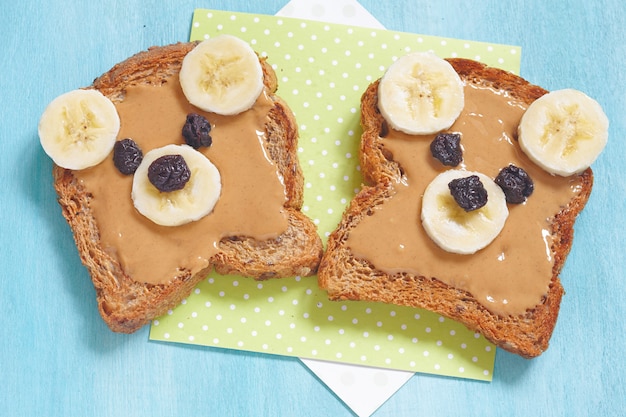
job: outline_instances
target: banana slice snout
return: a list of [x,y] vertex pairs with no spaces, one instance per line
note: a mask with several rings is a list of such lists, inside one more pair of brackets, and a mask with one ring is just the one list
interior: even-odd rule
[[[485,247],[495,239],[503,228],[509,213],[503,191],[490,177],[478,172],[459,170],[447,170],[440,174],[426,187],[422,201],[421,218],[424,229],[428,236],[439,246],[446,251],[459,254],[472,254]],[[487,203],[478,209],[467,211],[458,205],[449,188],[449,184],[454,180],[476,175],[487,192]]]
[[205,111],[225,115],[232,115],[240,113],[252,107],[264,88],[263,71],[257,55],[251,47],[244,41],[232,35],[221,35],[203,41],[187,54],[183,60],[179,76],[183,93],[191,104]]
[[414,52],[401,57],[391,64],[381,79],[378,88],[378,106],[383,116],[393,128],[411,135],[422,135],[435,133],[450,127],[459,116],[464,106],[464,86],[463,82],[452,66],[445,60],[429,52]]
[[530,159],[549,173],[564,176],[568,176],[582,172],[586,169],[595,161],[606,145],[608,138],[608,132],[609,122],[599,103],[581,92],[573,89],[565,89],[551,92],[534,101],[528,108],[522,117],[518,129],[519,146]]
[[[221,191],[221,179],[219,171],[211,161],[203,154],[187,145],[177,145],[171,144],[147,152],[135,173],[133,179],[131,196],[135,207],[140,213],[157,224],[164,226],[177,226],[201,219],[212,211],[219,198]],[[189,178],[182,189],[166,192],[159,191],[152,183],[149,178],[149,169],[153,162],[160,158],[169,155],[180,155],[186,163],[190,172]]]
[[68,169],[79,170],[95,166],[104,160],[113,149],[120,126],[120,119],[114,104],[105,96],[97,90],[87,90],[79,89],[62,94],[50,102],[42,114],[38,126],[38,132],[41,144],[45,152],[58,166]]

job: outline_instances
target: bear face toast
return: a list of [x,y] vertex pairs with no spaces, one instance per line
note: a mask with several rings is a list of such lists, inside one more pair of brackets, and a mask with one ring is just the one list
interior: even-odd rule
[[[179,303],[213,269],[222,274],[237,274],[257,279],[314,275],[322,253],[322,244],[315,225],[300,211],[303,197],[303,179],[297,156],[297,125],[289,107],[275,94],[277,82],[271,66],[240,41],[227,39],[231,44],[226,49],[212,45],[207,53],[198,42],[154,47],[130,57],[96,79],[86,91],[98,92],[113,104],[120,118],[120,129],[113,137],[113,144],[129,138],[144,157],[132,173],[121,173],[114,162],[112,147],[103,151],[104,158],[93,166],[77,169],[65,168],[56,163],[53,169],[54,184],[63,213],[72,230],[82,262],[87,267],[96,290],[98,307],[103,319],[113,331],[131,333]],[[183,76],[187,82],[198,86],[195,92],[183,92],[181,74],[185,59],[194,51],[198,52],[188,65],[195,65],[206,58],[215,62],[223,74],[215,76],[220,87],[207,87],[211,81]],[[202,88],[219,90],[229,82],[242,85],[245,92],[212,104],[210,111],[202,109],[207,103],[190,104],[187,96],[202,97]],[[206,193],[213,193],[211,200],[197,215],[181,219],[175,217],[194,210]],[[257,62],[244,78],[225,80],[233,74],[241,73],[242,68],[228,69],[232,65],[251,65],[252,60]],[[134,161],[133,148],[128,146],[120,155],[119,160]],[[224,49],[232,53],[198,58],[198,53],[209,55]],[[39,134],[44,145],[46,135],[43,115]],[[247,64],[240,64],[234,53],[247,54]],[[153,218],[151,213],[164,213],[165,222]],[[139,200],[153,205],[140,211]],[[255,76],[259,80],[252,87],[248,85]],[[202,172],[207,163],[214,168]],[[186,136],[205,135],[189,140]],[[213,66],[211,74],[220,73]],[[258,92],[248,93],[258,86]]]
[[[463,88],[459,94],[456,80],[447,91],[436,75],[422,77],[433,90],[424,92],[407,80],[410,75],[394,75],[391,66],[383,77],[370,85],[362,95],[360,156],[361,172],[366,183],[344,212],[341,222],[331,234],[318,273],[319,284],[332,300],[365,300],[423,308],[460,322],[502,348],[527,358],[539,356],[546,349],[556,323],[563,290],[559,274],[572,245],[574,221],[588,200],[593,185],[593,172],[588,166],[596,157],[587,151],[588,164],[570,172],[555,174],[529,157],[520,145],[520,124],[531,105],[549,92],[513,74],[466,59],[447,59],[450,68],[457,74]],[[458,110],[455,116],[446,115],[442,125],[429,121],[415,127],[405,127],[413,113],[430,112],[439,116],[436,87],[444,99],[461,100],[464,106],[441,104]],[[489,197],[475,207],[464,208],[456,200],[455,192],[473,198],[480,194],[475,184]],[[595,146],[602,151],[609,123],[601,115],[593,123],[599,126]],[[501,223],[493,236],[476,241],[475,236],[492,226],[497,217]],[[395,87],[382,86],[389,73],[401,79]],[[384,99],[381,94],[412,95],[412,100],[395,97]],[[440,152],[461,152],[463,158],[449,158]],[[404,73],[421,78],[417,66]],[[572,142],[580,132],[570,132],[568,140]],[[556,111],[551,118],[566,118]],[[537,140],[528,134],[528,141]],[[431,102],[414,104],[422,100]]]

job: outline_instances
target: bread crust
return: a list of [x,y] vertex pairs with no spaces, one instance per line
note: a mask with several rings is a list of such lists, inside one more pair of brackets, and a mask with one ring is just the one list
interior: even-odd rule
[[[116,257],[101,246],[97,221],[92,214],[89,202],[95,197],[78,182],[72,171],[55,165],[53,169],[54,184],[63,213],[73,233],[81,260],[88,270],[95,288],[98,308],[104,321],[115,332],[132,333],[178,304],[214,268],[219,273],[245,275],[260,280],[274,277],[309,276],[315,274],[322,254],[322,242],[312,221],[300,212],[303,202],[303,176],[297,156],[298,129],[293,114],[285,102],[275,95],[277,84],[275,73],[265,59],[260,59],[263,69],[265,86],[274,105],[270,111],[265,130],[265,146],[267,153],[276,165],[285,185],[286,201],[284,205],[288,220],[288,230],[273,240],[259,241],[246,237],[232,237],[224,239],[219,243],[219,250],[210,260],[209,267],[194,274],[184,271],[167,284],[153,285],[136,281],[124,271]],[[89,88],[95,88],[115,102],[123,101],[127,87],[139,84],[160,85],[179,72],[184,57],[198,42],[190,42],[149,48],[121,62],[96,79]]]
[[[448,285],[437,279],[406,273],[388,274],[378,270],[369,262],[354,257],[346,243],[351,230],[376,206],[384,203],[393,193],[392,184],[402,177],[402,168],[383,148],[380,138],[388,127],[377,107],[378,80],[372,83],[362,95],[361,108],[361,122],[363,129],[360,146],[361,171],[366,184],[345,211],[337,228],[330,234],[326,251],[322,259],[318,273],[319,286],[327,291],[331,300],[363,300],[396,304],[426,309],[460,322],[473,331],[479,332],[499,347],[527,358],[536,357],[546,350],[556,322],[564,290],[558,275],[572,246],[574,221],[588,200],[593,184],[593,174],[591,168],[580,174],[582,186],[580,192],[552,219],[551,226],[553,241],[552,248],[555,260],[548,292],[540,304],[520,316],[503,317],[492,313],[474,298],[471,294]],[[465,82],[505,91],[511,96],[527,105],[548,92],[544,89],[508,72],[467,59],[447,59]]]

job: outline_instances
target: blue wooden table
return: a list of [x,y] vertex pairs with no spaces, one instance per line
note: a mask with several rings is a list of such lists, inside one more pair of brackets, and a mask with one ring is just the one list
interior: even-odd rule
[[[86,85],[117,62],[150,46],[188,40],[193,9],[199,7],[274,15],[286,0],[189,1],[119,0],[83,2],[23,0],[0,5],[0,170],[2,203],[0,207],[0,377],[0,415],[13,416],[257,416],[348,416],[352,414],[298,359],[236,351],[148,342],[148,326],[132,336],[111,333],[99,318],[94,301],[95,293],[85,269],[81,266],[69,229],[63,220],[52,187],[50,161],[39,147],[36,122],[47,103],[60,93]],[[362,0],[362,4],[388,29],[522,46],[521,76],[548,89],[578,88],[600,101],[611,122],[609,145],[594,166],[595,184],[591,199],[576,223],[576,241],[561,277],[567,292],[549,351],[531,361],[497,350],[493,381],[489,383],[417,374],[374,415],[379,416],[537,415],[542,416],[624,415],[626,406],[625,349],[626,286],[624,249],[626,218],[626,145],[623,136],[626,129],[626,7],[622,0],[489,2],[404,0],[389,2]]]

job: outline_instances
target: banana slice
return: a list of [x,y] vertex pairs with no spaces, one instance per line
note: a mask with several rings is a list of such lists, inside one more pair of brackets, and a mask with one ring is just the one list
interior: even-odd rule
[[530,105],[522,117],[518,129],[518,135],[520,147],[531,160],[550,173],[565,176],[582,172],[592,164],[603,150],[608,140],[608,133],[609,121],[598,102],[579,91],[571,89],[564,89],[551,92],[539,98]]
[[[502,229],[508,216],[508,210],[504,193],[492,179],[482,173],[460,170],[448,170],[438,175],[427,187],[423,195],[421,215],[423,227],[430,238],[443,249],[449,252],[461,254],[471,254],[485,247],[495,239]],[[488,197],[487,204],[478,209],[467,212],[457,204],[448,187],[449,182],[455,179],[467,177],[472,175],[477,175],[487,191]]]
[[79,170],[97,165],[106,158],[113,149],[120,126],[120,119],[114,104],[99,91],[78,89],[62,94],[49,103],[41,116],[38,127],[40,142],[44,150],[56,164],[66,169]]
[[387,70],[381,79],[378,90],[378,106],[383,116],[394,129],[413,135],[431,134],[449,128],[459,116],[464,106],[464,99],[463,82],[452,66],[445,60],[427,52],[415,52],[404,56],[396,60]]
[[264,86],[262,68],[258,57],[252,48],[244,41],[231,35],[221,35],[201,42],[185,56],[180,72],[180,83],[185,96],[190,103],[205,111],[226,115],[234,115],[249,109],[260,95]]
[[[172,145],[154,149],[146,153],[141,163],[134,174],[131,196],[135,207],[140,213],[157,224],[164,226],[176,226],[198,220],[211,212],[219,198],[221,190],[221,178],[219,172],[213,163],[201,153],[186,145]],[[148,177],[149,166],[157,159],[166,155],[181,155],[187,164],[191,173],[190,178],[183,188],[177,191],[161,192],[151,183]]]

